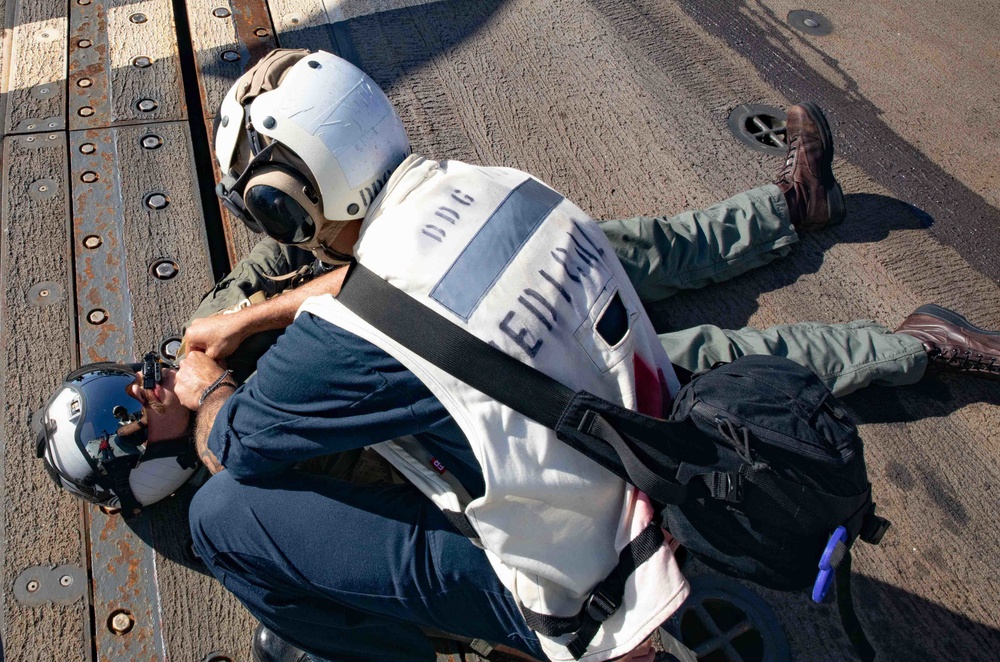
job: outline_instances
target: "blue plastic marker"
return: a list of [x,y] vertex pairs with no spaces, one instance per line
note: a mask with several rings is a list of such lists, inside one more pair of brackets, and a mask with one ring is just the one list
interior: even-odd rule
[[824,550],[819,563],[819,571],[812,592],[812,600],[817,603],[821,603],[825,598],[834,579],[837,567],[843,559],[847,552],[847,544],[848,534],[846,528],[842,526],[837,528],[831,536]]

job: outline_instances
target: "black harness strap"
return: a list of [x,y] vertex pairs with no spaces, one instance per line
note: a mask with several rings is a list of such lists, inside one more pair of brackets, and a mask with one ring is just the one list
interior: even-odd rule
[[626,580],[636,569],[662,547],[664,538],[659,522],[655,521],[649,525],[620,552],[618,563],[608,576],[596,586],[577,615],[570,617],[559,617],[537,613],[519,604],[521,611],[529,628],[545,636],[556,637],[573,634],[566,646],[575,659],[581,659],[603,622],[620,608],[624,594]]
[[675,427],[671,422],[639,414],[584,392],[575,392],[556,380],[478,338],[393,286],[360,264],[354,263],[336,299],[357,315],[396,342],[453,376],[521,414],[555,431],[562,441],[662,503],[682,503],[686,497],[686,488],[648,470],[636,450],[636,440],[620,426],[614,427],[606,421],[609,415],[620,421],[627,418],[636,434],[654,439],[658,445],[668,446]]

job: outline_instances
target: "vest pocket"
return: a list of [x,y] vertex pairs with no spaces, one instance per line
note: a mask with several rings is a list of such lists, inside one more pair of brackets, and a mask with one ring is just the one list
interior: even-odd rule
[[625,358],[631,355],[633,343],[632,324],[638,313],[629,309],[624,299],[620,294],[615,278],[610,278],[590,310],[587,319],[579,326],[574,335],[600,372],[606,373]]

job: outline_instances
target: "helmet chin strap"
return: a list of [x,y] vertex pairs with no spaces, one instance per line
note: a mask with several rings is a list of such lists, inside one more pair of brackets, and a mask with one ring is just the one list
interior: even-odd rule
[[353,260],[352,256],[334,250],[323,245],[312,248],[312,252],[315,257],[325,263],[334,266],[340,266],[350,264]]

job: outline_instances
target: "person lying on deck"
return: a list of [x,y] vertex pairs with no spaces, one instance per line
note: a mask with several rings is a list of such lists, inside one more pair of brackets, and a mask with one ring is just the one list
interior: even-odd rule
[[[427,370],[335,300],[351,263],[358,261],[426,305],[467,320],[468,330],[516,357],[569,382],[600,384],[625,407],[636,408],[635,396],[614,390],[618,380],[636,382],[636,365],[654,369],[667,402],[686,376],[752,353],[784,356],[813,370],[837,396],[871,384],[909,385],[936,371],[1000,380],[1000,333],[981,330],[953,311],[932,304],[918,309],[894,331],[869,320],[837,324],[806,323],[730,331],[707,325],[656,336],[641,305],[733,277],[787,254],[802,232],[822,230],[845,219],[843,194],[832,173],[832,137],[824,114],[815,104],[794,105],[788,112],[789,154],[776,182],[681,216],[594,222],[582,211],[526,172],[414,156],[399,118],[380,88],[359,69],[329,53],[281,49],[270,54],[238,80],[223,102],[215,152],[225,177],[217,190],[227,207],[252,229],[267,235],[201,303],[184,335],[186,354],[176,369],[148,356],[142,365],[96,364],[73,372],[33,418],[40,456],[56,482],[79,497],[133,513],[174,491],[192,471],[194,453],[213,475],[190,504],[190,523],[196,551],[209,569],[261,622],[253,647],[255,660],[432,660],[428,631],[492,642],[534,659],[573,660],[565,638],[530,629],[525,614],[576,610],[616,559],[613,538],[646,526],[652,515],[632,490],[611,475],[558,484],[569,467],[539,466],[531,494],[496,494],[494,454],[470,444],[465,424],[497,437],[495,411],[487,401],[479,419],[464,406],[475,394],[426,381]],[[687,591],[668,535],[631,596],[594,636],[582,659],[653,660],[650,633],[682,603]],[[350,462],[325,476],[301,472],[298,464],[321,456],[345,456],[371,445],[413,482],[377,486],[344,481]],[[420,470],[449,477],[483,546],[475,544],[421,491]],[[610,345],[595,322],[615,291],[626,310],[631,344]],[[485,228],[502,226],[501,236],[517,239],[493,281],[470,269],[504,248],[474,240]],[[557,522],[570,494],[576,514],[602,525],[561,539]],[[531,502],[536,524],[504,529],[502,522],[525,521],[509,504]]]

